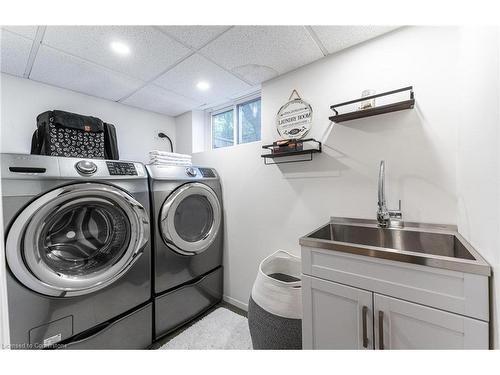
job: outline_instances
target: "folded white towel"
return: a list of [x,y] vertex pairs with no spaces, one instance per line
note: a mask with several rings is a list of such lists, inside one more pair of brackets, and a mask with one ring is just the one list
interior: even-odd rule
[[192,164],[191,160],[183,159],[166,159],[154,158],[150,158],[149,161],[151,163],[157,163],[176,164]]
[[179,157],[173,156],[155,155],[149,155],[150,158],[157,158],[167,160],[190,160],[193,158],[189,157]]
[[167,165],[174,166],[192,166],[192,163],[189,161],[166,161],[152,160],[151,159],[150,164],[155,165],[162,165],[169,166]]
[[150,157],[156,156],[157,157],[162,157],[180,159],[191,159],[191,155],[186,154],[182,154],[169,152],[157,150],[153,150],[149,152]]
[[150,164],[158,165],[162,165],[169,166],[167,165],[176,166],[192,166],[191,158],[192,159],[191,155],[169,152],[157,150],[153,150],[149,152]]
[[191,158],[177,158],[173,157],[155,156],[150,156],[150,160],[155,160],[172,161],[191,161]]

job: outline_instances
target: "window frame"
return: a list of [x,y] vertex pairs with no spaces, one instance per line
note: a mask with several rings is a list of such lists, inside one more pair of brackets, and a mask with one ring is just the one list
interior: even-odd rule
[[[235,106],[235,110],[237,115],[235,120],[236,124],[235,128],[236,132],[235,139],[238,142],[235,144],[244,144],[256,142],[261,141],[262,131],[262,121],[261,122],[260,137],[260,139],[258,140],[247,142],[241,142],[242,138],[242,130],[240,127],[240,107],[244,105],[259,101],[262,103],[261,100],[260,96],[243,102],[238,104]],[[262,114],[262,105],[261,107],[261,114]],[[263,115],[261,115],[261,121],[262,120],[262,116]]]
[[[213,150],[221,149],[225,149],[239,145],[243,144],[247,144],[256,142],[260,142],[262,139],[262,121],[261,124],[261,132],[259,140],[243,143],[241,143],[241,133],[239,121],[240,120],[239,111],[240,106],[260,100],[262,105],[261,97],[261,93],[259,92],[246,96],[232,102],[213,108],[207,112],[209,125],[209,129],[210,149]],[[228,146],[224,147],[215,148],[213,141],[213,117],[219,114],[227,112],[233,110],[233,144]],[[262,112],[262,106],[261,109]]]
[[[237,132],[236,128],[235,119],[236,116],[234,106],[227,106],[225,107],[220,109],[216,111],[211,112],[210,115],[210,146],[212,150],[217,149],[221,149],[235,146],[235,136]],[[217,147],[219,148],[214,147],[213,126],[213,117],[223,113],[230,112],[228,111],[233,111],[233,140],[232,145],[227,146],[223,147]]]

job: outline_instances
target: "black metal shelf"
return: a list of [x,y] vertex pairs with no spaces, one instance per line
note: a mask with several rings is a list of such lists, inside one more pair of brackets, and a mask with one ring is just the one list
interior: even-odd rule
[[[329,117],[330,121],[337,123],[348,121],[356,119],[378,115],[402,110],[414,108],[415,102],[413,88],[411,85],[403,88],[353,100],[333,105],[330,107],[335,113],[335,115]],[[406,100],[367,109],[361,109],[356,111],[340,114],[337,110],[337,108],[348,105],[384,96],[390,95],[406,91],[410,91],[410,98]]]
[[[296,140],[303,144],[307,142],[313,142],[316,144],[316,148],[305,149],[288,151],[284,152],[273,152],[261,155],[262,158],[264,158],[264,163],[267,165],[279,164],[299,162],[305,161],[309,161],[313,160],[313,153],[322,153],[322,147],[321,142],[317,141],[312,138],[308,138],[310,139]],[[268,162],[267,159],[273,159],[271,160],[287,157],[301,156],[302,155],[306,155],[309,157],[305,159],[303,158],[295,160],[288,160],[282,161]],[[270,144],[268,145],[263,145],[261,148],[271,150],[277,145],[275,144]]]

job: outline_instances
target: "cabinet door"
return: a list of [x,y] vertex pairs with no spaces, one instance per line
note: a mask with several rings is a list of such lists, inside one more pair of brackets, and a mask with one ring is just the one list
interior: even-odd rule
[[303,349],[373,349],[373,322],[372,293],[363,290],[304,275],[302,279],[303,303]]
[[375,329],[375,345],[377,349],[488,349],[488,323],[478,320],[393,298],[374,293]]

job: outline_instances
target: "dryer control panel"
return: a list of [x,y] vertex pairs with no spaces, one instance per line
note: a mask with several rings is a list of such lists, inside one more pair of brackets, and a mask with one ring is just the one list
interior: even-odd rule
[[151,179],[156,180],[185,180],[194,181],[206,179],[218,179],[219,177],[215,169],[206,167],[188,166],[179,166],[164,164],[147,164],[146,168]]
[[106,161],[106,162],[110,175],[136,175],[138,174],[136,169],[134,163],[122,162],[116,162]]
[[208,168],[198,168],[202,176],[206,178],[207,177],[211,178],[215,178],[216,177],[212,169]]

